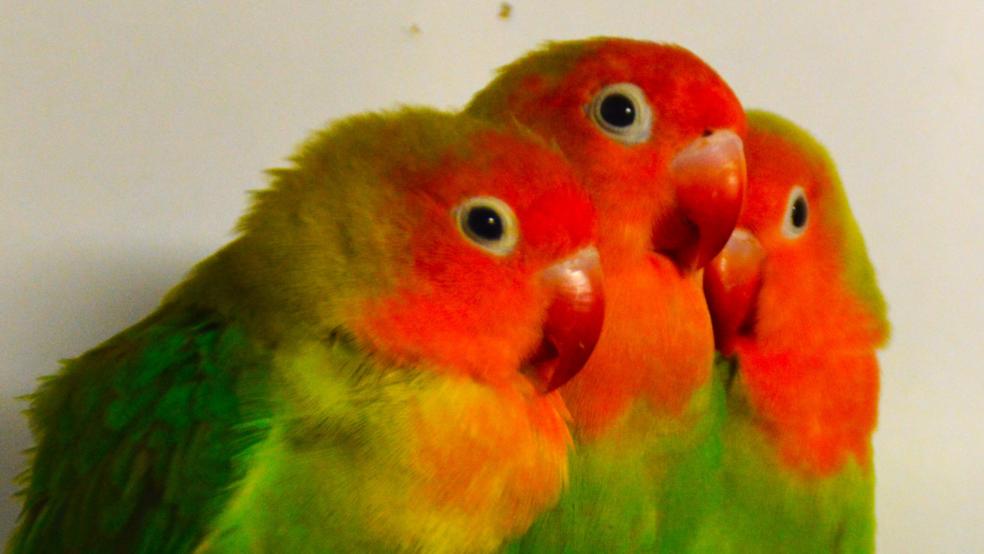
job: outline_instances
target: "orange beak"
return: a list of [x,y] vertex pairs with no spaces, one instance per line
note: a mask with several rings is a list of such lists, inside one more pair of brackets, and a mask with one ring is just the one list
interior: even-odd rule
[[580,251],[573,257],[558,263],[544,270],[542,278],[546,286],[553,294],[543,326],[543,339],[540,346],[529,361],[529,375],[539,390],[544,393],[552,391],[566,383],[582,369],[593,351],[600,335],[604,316],[604,302],[601,271],[598,253],[594,246]]
[[694,141],[675,156],[669,165],[669,180],[676,193],[677,210],[655,222],[652,235],[653,249],[673,259],[682,272],[689,273],[704,267],[725,245],[737,221],[743,200],[747,177],[742,141],[738,135],[728,130],[719,130]]
[[747,334],[754,323],[755,308],[761,286],[762,274],[761,268],[765,257],[764,250],[752,234],[744,229],[738,228],[733,233],[722,251],[708,266],[704,275],[704,289],[713,324],[716,347],[723,355],[733,354],[735,338],[742,334]]

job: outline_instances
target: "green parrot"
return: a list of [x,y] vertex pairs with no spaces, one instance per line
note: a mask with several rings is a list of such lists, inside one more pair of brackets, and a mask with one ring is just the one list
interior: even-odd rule
[[538,514],[555,502],[566,479],[569,435],[557,389],[585,363],[601,331],[603,302],[591,204],[562,157],[532,135],[459,115],[409,108],[394,112],[356,116],[333,124],[303,145],[288,168],[271,170],[271,186],[257,193],[235,240],[204,261],[149,316],[65,365],[32,395],[29,416],[37,444],[23,482],[23,511],[7,548],[13,554],[43,552],[437,552],[494,551],[505,540],[523,533]]
[[703,524],[695,551],[721,553],[861,553],[874,551],[874,482],[871,443],[877,412],[879,373],[875,350],[888,339],[886,306],[834,164],[825,149],[805,131],[777,115],[754,111],[748,113],[749,130],[745,144],[748,167],[747,198],[738,226],[722,253],[709,266],[705,274],[705,289],[714,324],[719,357],[716,371],[727,388],[727,416],[722,430],[724,499],[718,512]]

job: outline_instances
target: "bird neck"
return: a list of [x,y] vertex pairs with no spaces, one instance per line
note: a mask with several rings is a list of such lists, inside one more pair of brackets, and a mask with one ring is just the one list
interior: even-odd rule
[[811,352],[784,350],[769,351],[748,343],[738,343],[736,353],[739,366],[729,393],[729,412],[748,419],[768,437],[785,465],[808,474],[822,476],[836,472],[852,457],[863,467],[870,466],[870,439],[876,423],[879,383],[878,361],[872,348],[850,348]]

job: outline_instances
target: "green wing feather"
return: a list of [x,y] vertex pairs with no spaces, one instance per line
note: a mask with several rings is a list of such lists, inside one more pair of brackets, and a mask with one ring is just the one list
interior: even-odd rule
[[265,392],[270,356],[252,343],[242,331],[208,314],[188,314],[165,308],[80,357],[65,363],[62,372],[47,379],[33,396],[30,416],[37,443],[31,471],[24,475],[24,505],[18,526],[7,545],[10,553],[45,552],[188,552],[201,539],[245,469],[243,455],[267,433],[269,418]]

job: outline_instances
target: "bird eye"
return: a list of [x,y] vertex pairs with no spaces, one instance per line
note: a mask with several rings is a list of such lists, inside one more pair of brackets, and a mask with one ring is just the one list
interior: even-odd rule
[[619,83],[607,86],[594,96],[588,108],[589,114],[594,122],[607,135],[617,141],[629,145],[645,142],[650,137],[652,125],[652,112],[644,93],[638,86],[630,83]]
[[467,240],[487,251],[498,256],[503,256],[512,252],[518,240],[519,231],[517,220],[513,211],[507,204],[498,198],[487,196],[468,198],[454,210],[454,215],[458,228]]
[[787,203],[787,207],[784,216],[782,231],[784,235],[790,238],[796,238],[804,233],[808,220],[809,211],[805,193],[802,187],[797,186],[792,189]]

